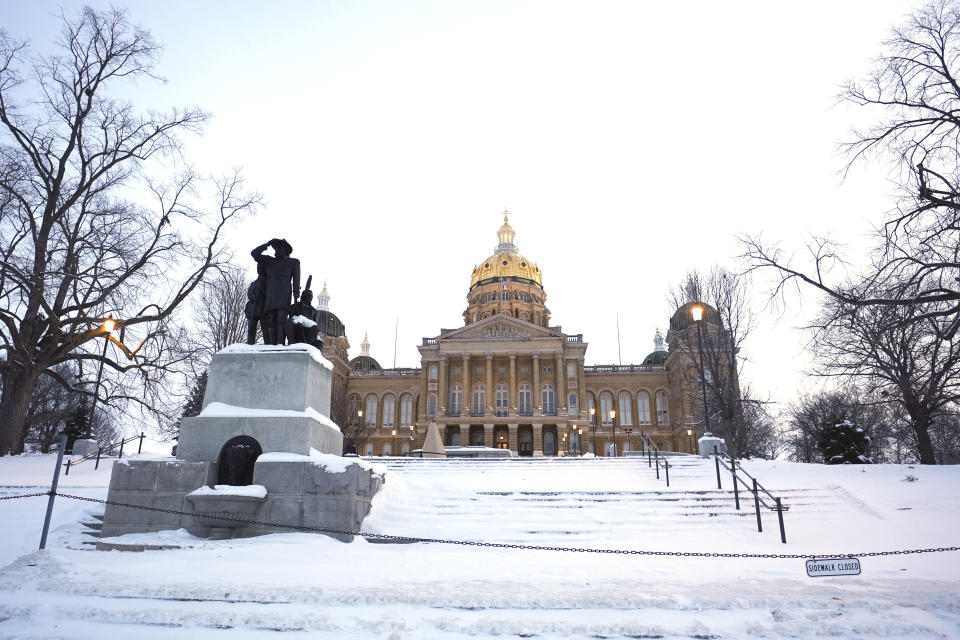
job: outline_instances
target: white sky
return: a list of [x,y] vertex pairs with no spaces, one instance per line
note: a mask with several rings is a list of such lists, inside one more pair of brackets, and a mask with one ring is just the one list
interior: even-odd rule
[[[198,105],[216,115],[203,138],[189,141],[189,158],[208,172],[243,166],[250,187],[263,191],[269,206],[229,236],[238,263],[253,267],[247,252],[270,237],[287,237],[306,274],[314,274],[314,292],[328,279],[332,310],[345,322],[355,356],[366,329],[380,364],[392,366],[395,322],[399,318],[396,365],[419,366],[419,340],[461,325],[471,269],[493,251],[503,208],[509,208],[519,251],[541,267],[553,322],[589,341],[587,364],[617,363],[616,313],[619,317],[622,363],[638,363],[651,349],[655,328],[665,330],[671,313],[665,294],[691,267],[736,266],[737,233],[758,233],[797,248],[809,233],[830,232],[851,245],[851,257],[862,256],[864,236],[893,201],[884,168],[860,165],[842,184],[837,144],[860,115],[834,103],[839,84],[868,70],[886,32],[918,3],[904,0],[849,0],[845,2],[383,2],[130,2],[131,18],[151,30],[165,48],[159,71],[167,85],[139,84],[137,105]],[[766,310],[745,351],[750,360],[745,376],[759,392],[781,402],[792,399],[807,361],[797,327],[815,305],[811,295],[781,314]],[[44,49],[57,31],[57,2],[34,0],[0,3],[0,26]],[[763,283],[757,283],[757,305],[765,303]]]

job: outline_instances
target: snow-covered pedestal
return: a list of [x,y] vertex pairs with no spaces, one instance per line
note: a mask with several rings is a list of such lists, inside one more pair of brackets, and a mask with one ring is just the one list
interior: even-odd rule
[[[101,537],[183,528],[196,535],[215,537],[248,536],[300,527],[338,530],[328,535],[350,541],[370,509],[370,501],[383,484],[383,474],[366,463],[342,458],[342,432],[329,418],[332,367],[316,348],[305,344],[282,347],[235,345],[215,354],[200,416],[183,419],[175,460],[135,458],[115,464],[108,496],[110,501],[132,506],[107,505]],[[236,522],[227,518],[274,523],[277,527]]]
[[724,440],[711,434],[708,432],[698,439],[700,457],[707,458],[713,455],[715,449],[721,452],[726,452],[726,445]]

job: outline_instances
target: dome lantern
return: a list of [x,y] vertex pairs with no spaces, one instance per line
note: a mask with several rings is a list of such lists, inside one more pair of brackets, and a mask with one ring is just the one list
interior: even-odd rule
[[517,249],[513,242],[514,241],[515,233],[508,220],[509,213],[505,208],[504,213],[504,224],[499,228],[498,233],[499,243],[494,252],[495,254],[504,253],[517,253]]

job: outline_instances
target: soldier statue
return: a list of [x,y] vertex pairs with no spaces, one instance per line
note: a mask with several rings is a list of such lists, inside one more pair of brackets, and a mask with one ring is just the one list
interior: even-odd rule
[[318,310],[312,306],[313,294],[310,288],[312,276],[308,276],[307,282],[298,302],[294,303],[291,310],[292,334],[292,342],[310,344],[318,349],[322,348],[322,340],[318,338],[319,330],[318,321]]
[[[291,294],[296,301],[300,295],[300,261],[291,257],[292,246],[284,239],[275,239],[255,248],[251,253],[258,266],[258,280],[263,280],[263,302],[260,323],[263,333],[265,344],[276,345],[284,345],[292,332],[289,316],[291,305]],[[274,256],[263,255],[268,247],[274,248]]]

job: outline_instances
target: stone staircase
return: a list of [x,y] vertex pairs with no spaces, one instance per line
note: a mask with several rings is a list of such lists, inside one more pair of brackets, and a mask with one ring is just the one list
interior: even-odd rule
[[90,518],[81,522],[83,529],[81,533],[84,538],[81,544],[96,546],[100,540],[100,536],[104,518],[103,512],[96,514],[88,514]]

